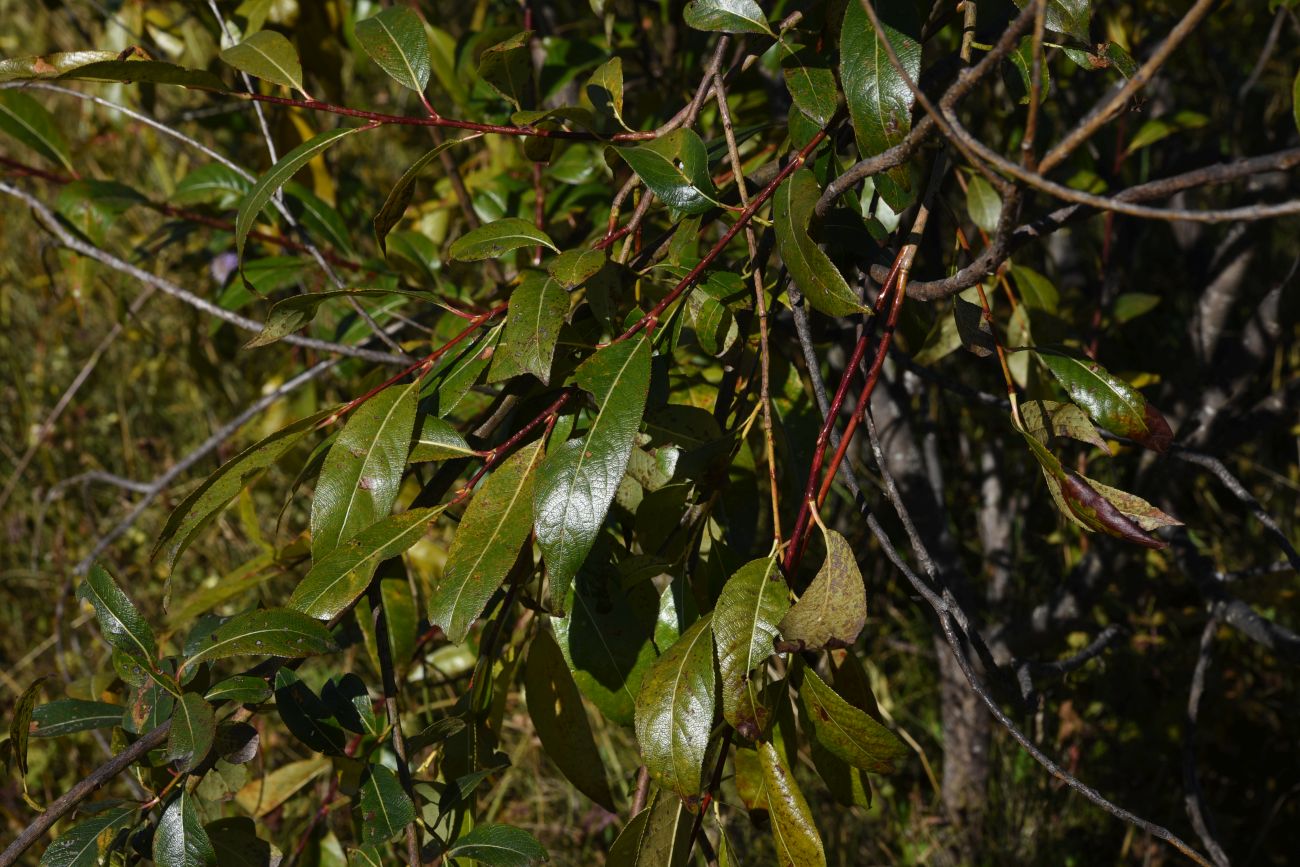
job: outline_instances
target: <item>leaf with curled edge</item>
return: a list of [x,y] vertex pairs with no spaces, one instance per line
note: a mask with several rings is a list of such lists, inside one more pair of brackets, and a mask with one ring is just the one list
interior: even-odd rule
[[646,674],[636,700],[635,731],[642,759],[650,774],[661,786],[688,801],[695,801],[703,790],[703,766],[712,730],[716,707],[716,676],[710,615],[706,615],[690,627],[655,663]]
[[809,806],[792,773],[773,743],[761,742],[756,746],[764,784],[764,790],[778,862],[783,867],[815,867],[826,864],[824,847]]
[[1077,358],[1059,349],[1041,348],[1036,350],[1038,358],[1070,395],[1074,402],[1084,409],[1094,421],[1117,435],[1128,437],[1156,452],[1165,452],[1172,442],[1173,434],[1162,414],[1149,404],[1141,392],[1112,374],[1095,361]]
[[1026,431],[1044,445],[1049,445],[1051,436],[1066,437],[1088,443],[1102,449],[1108,449],[1105,442],[1082,409],[1073,403],[1044,400],[1028,400],[1021,403],[1019,407]]
[[104,637],[110,645],[150,672],[156,671],[158,649],[152,629],[127,596],[103,567],[95,564],[77,590],[77,597],[93,606]]
[[762,697],[764,679],[755,672],[773,653],[773,642],[777,635],[777,625],[790,607],[787,588],[775,557],[767,557],[752,561],[739,569],[723,586],[713,613],[713,634],[716,647],[723,705],[723,716],[744,737],[755,740],[766,726],[770,714]]
[[389,192],[383,204],[372,220],[375,237],[381,251],[387,256],[387,237],[403,216],[414,195],[416,181],[420,173],[427,164],[454,145],[481,137],[475,134],[445,141],[426,152],[408,167]]
[[783,652],[793,652],[852,646],[865,625],[867,609],[865,586],[851,546],[837,531],[823,529],[827,552],[825,561],[812,582],[781,620],[778,627],[780,638],[776,643],[776,649]]
[[668,134],[636,146],[616,148],[617,153],[623,158],[648,188],[669,207],[683,214],[698,214],[718,206],[717,193],[709,173],[708,154],[704,144],[697,134],[690,129],[680,128]]
[[563,614],[568,591],[573,579],[593,545],[626,470],[647,399],[650,383],[651,344],[644,333],[635,338],[606,346],[581,364],[575,374],[578,385],[594,396],[598,409],[585,437],[563,443],[548,454],[539,467],[533,497],[534,526],[550,580],[550,609]]
[[545,246],[558,252],[558,248],[546,233],[529,221],[514,217],[507,217],[481,226],[466,233],[451,244],[448,251],[448,258],[460,261],[475,261],[498,257],[522,247],[535,246]]
[[1162,527],[1183,526],[1183,522],[1155,507],[1141,497],[1109,486],[1087,477],[1081,477],[1093,488],[1123,514],[1144,530],[1149,532]]
[[814,308],[830,316],[846,316],[867,311],[833,263],[809,233],[815,205],[822,192],[812,172],[804,168],[792,174],[777,190],[773,199],[773,214],[779,255],[800,290]]

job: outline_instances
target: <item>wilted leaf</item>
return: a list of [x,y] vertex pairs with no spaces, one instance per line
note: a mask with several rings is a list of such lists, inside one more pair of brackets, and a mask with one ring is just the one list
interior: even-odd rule
[[1027,400],[1018,405],[1026,431],[1044,445],[1050,445],[1050,436],[1066,437],[1094,445],[1105,450],[1106,444],[1083,410],[1073,403],[1062,403],[1045,400]]
[[696,799],[703,789],[703,764],[713,726],[716,707],[715,701],[716,677],[710,616],[695,622],[655,663],[646,674],[636,700],[636,736],[643,762],[652,776],[660,785],[685,799]]
[[867,614],[865,586],[852,549],[842,535],[835,531],[823,531],[827,552],[826,560],[809,586],[780,622],[778,628],[781,637],[776,646],[784,652],[852,646],[863,629]]
[[771,656],[778,623],[789,608],[788,589],[782,577],[775,556],[752,561],[736,572],[723,587],[712,616],[723,704],[723,716],[744,737],[755,740],[766,726],[768,713],[762,695],[764,679],[755,672]]

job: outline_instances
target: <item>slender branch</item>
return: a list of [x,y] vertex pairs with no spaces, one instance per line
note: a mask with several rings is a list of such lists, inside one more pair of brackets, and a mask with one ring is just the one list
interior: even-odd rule
[[[396,758],[399,782],[413,804],[419,804],[414,788],[397,699],[399,693],[389,637],[388,619],[382,593],[381,578],[375,577],[369,588],[369,596],[375,622],[375,640],[380,666],[384,704],[391,731],[391,741]],[[408,864],[417,867],[421,862],[417,822],[407,824],[405,837]]]
[[1184,804],[1193,827],[1217,867],[1229,867],[1230,860],[1215,836],[1212,820],[1205,805],[1196,766],[1196,746],[1200,704],[1205,688],[1205,678],[1211,662],[1214,636],[1220,624],[1220,606],[1213,604],[1211,613],[1200,638],[1197,662],[1192,675],[1186,712],[1186,726],[1183,739]]

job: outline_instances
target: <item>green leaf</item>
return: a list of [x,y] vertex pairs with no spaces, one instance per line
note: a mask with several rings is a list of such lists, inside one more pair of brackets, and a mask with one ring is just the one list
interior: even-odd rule
[[1076,404],[1042,400],[1023,401],[1019,406],[1025,432],[1033,436],[1045,446],[1050,445],[1051,436],[1066,437],[1091,444],[1105,450],[1107,445],[1083,411]]
[[453,356],[449,353],[429,377],[422,394],[429,399],[425,405],[429,412],[438,416],[447,416],[453,413],[480,378],[489,365],[504,331],[504,321],[490,329],[458,355]]
[[290,669],[282,668],[276,674],[274,692],[276,709],[286,729],[299,741],[314,751],[333,756],[345,755],[348,739],[335,717],[335,711]]
[[684,799],[697,799],[703,789],[703,765],[715,717],[716,673],[713,652],[711,617],[705,616],[692,625],[655,663],[646,674],[636,700],[636,736],[642,759],[652,777],[662,786]]
[[865,625],[867,606],[864,581],[858,568],[853,550],[841,534],[835,531],[823,530],[828,556],[811,584],[778,625],[781,640],[776,647],[784,652],[847,647],[852,646]]
[[832,118],[838,106],[838,89],[834,73],[828,64],[827,54],[808,47],[793,49],[783,41],[779,44],[786,52],[781,62],[783,77],[796,107],[807,117],[819,126],[825,127]]
[[514,250],[524,247],[541,245],[559,251],[548,235],[530,222],[521,218],[507,217],[482,226],[467,233],[451,244],[448,253],[448,259],[463,261],[474,261],[499,257]]
[[548,273],[566,289],[571,290],[580,286],[597,273],[606,264],[606,256],[603,250],[572,250],[563,252],[550,261],[547,266]]
[[685,6],[684,19],[686,24],[697,30],[738,34],[763,34],[775,37],[758,3],[753,0],[693,0]]
[[[398,672],[399,680],[413,656],[420,618],[410,584],[402,568],[393,570],[400,577],[388,578],[381,573],[380,590],[385,615],[390,655]],[[363,597],[357,601],[356,619],[362,631],[366,650],[375,669],[380,670],[378,637],[376,633],[376,623],[371,610],[368,598]]]
[[826,864],[823,845],[808,805],[792,773],[773,744],[764,741],[756,746],[763,776],[765,793],[777,855],[777,862],[783,867],[814,867]]
[[170,802],[163,811],[154,835],[152,853],[154,860],[159,867],[206,867],[217,864],[216,855],[209,838],[199,821],[194,805],[194,796],[182,789]]
[[54,78],[92,63],[115,60],[119,52],[103,50],[87,50],[83,51],[62,52],[38,56],[21,56],[0,61],[0,83],[16,80],[34,80]]
[[35,707],[32,717],[34,727],[30,733],[32,737],[43,738],[57,737],[82,731],[113,727],[121,724],[125,708],[117,704],[76,699],[61,699]]
[[616,811],[604,764],[592,733],[581,696],[558,645],[548,630],[538,631],[529,648],[524,677],[525,695],[529,715],[545,753],[567,779],[581,792],[608,811]]
[[253,183],[233,168],[214,162],[203,165],[186,175],[177,185],[171,197],[172,202],[183,205],[212,203],[223,209],[233,207],[245,196]]
[[569,296],[556,280],[543,273],[531,271],[524,276],[522,284],[511,294],[503,340],[494,354],[488,382],[499,382],[529,372],[544,384],[549,384],[551,367],[561,327],[569,310]]
[[399,6],[386,9],[371,17],[358,22],[355,27],[356,38],[370,58],[402,86],[422,93],[428,84],[431,68],[429,40],[419,15],[411,8]]
[[385,766],[373,763],[369,768],[369,776],[361,786],[360,807],[362,819],[363,842],[367,844],[380,844],[391,840],[415,820],[415,808],[410,798],[403,790],[394,772]]
[[199,531],[237,495],[242,488],[281,457],[303,437],[334,411],[327,409],[286,426],[240,453],[211,475],[172,512],[150,556],[156,557],[165,550],[168,570],[174,567],[176,559],[187,548]]
[[896,762],[910,751],[895,735],[865,712],[842,698],[811,669],[805,669],[799,692],[801,718],[809,737],[814,739],[831,753],[856,768],[876,773],[894,773]]
[[616,150],[649,189],[669,207],[684,214],[697,214],[718,206],[717,195],[709,171],[707,150],[697,134],[688,129],[681,128],[659,138],[634,147],[620,147]]
[[[841,34],[841,78],[860,153],[864,157],[875,155],[901,143],[911,129],[911,112],[915,98],[906,81],[896,72],[861,2],[847,2]],[[914,85],[919,79],[921,55],[919,18],[912,0],[883,0],[873,5],[885,29],[885,35]],[[906,164],[875,177],[876,190],[893,211],[902,211],[911,201],[910,173]]]
[[[343,289],[308,293],[290,296],[274,303],[260,332],[244,344],[244,348],[249,349],[268,345],[275,342],[307,325],[315,316],[321,304],[344,297],[365,298],[391,297],[395,295],[408,295],[415,298],[428,299],[427,295],[399,290],[373,289]],[[255,283],[256,279],[252,273],[254,263],[249,263],[245,278]]]
[[1059,350],[1039,349],[1035,354],[1068,392],[1075,403],[1082,407],[1094,421],[1117,435],[1128,437],[1157,452],[1164,452],[1172,442],[1173,434],[1161,413],[1149,404],[1141,393],[1093,361],[1074,357]]
[[523,829],[502,824],[481,824],[457,838],[446,852],[446,859],[464,858],[477,861],[490,867],[525,867],[549,861],[549,856],[546,850],[533,836]]
[[43,676],[38,678],[25,689],[14,706],[9,733],[10,737],[8,742],[11,755],[6,757],[5,763],[7,771],[11,762],[17,766],[19,776],[22,781],[24,793],[26,792],[26,777],[28,770],[28,747],[34,708],[41,686],[47,677]]
[[173,714],[164,760],[175,763],[178,771],[184,773],[192,770],[205,759],[212,746],[215,735],[215,717],[211,706],[200,694],[186,693],[176,705]]
[[647,807],[635,816],[624,828],[610,849],[606,867],[686,867],[690,852],[690,837],[693,817],[680,798],[658,789],[653,795]]
[[205,696],[210,702],[229,701],[241,704],[259,704],[269,699],[272,693],[271,687],[263,678],[250,675],[236,675],[221,681],[209,689]]
[[529,43],[532,37],[531,31],[523,31],[483,51],[478,62],[478,76],[503,98],[513,104],[516,110],[522,109],[524,103],[530,99],[533,68]]
[[236,217],[236,245],[241,264],[247,238],[256,220],[279,188],[292,178],[301,168],[340,139],[363,128],[338,128],[320,134],[305,142],[284,155],[267,173],[261,176],[243,199]]
[[137,805],[129,804],[121,806],[112,806],[93,815],[64,832],[47,847],[40,860],[40,867],[97,867],[101,862],[101,842],[112,837],[136,813]]
[[[478,138],[477,134],[463,138],[447,140],[425,153],[409,166],[389,192],[384,203],[373,219],[374,232],[379,249],[386,254],[387,250],[387,236],[401,219],[414,195],[415,182],[423,168],[440,154],[455,145]],[[403,9],[390,9],[376,18],[394,11],[410,11]]]
[[995,232],[1001,213],[1002,203],[999,195],[982,175],[972,174],[968,179],[966,195],[967,209],[973,223],[979,228],[988,233]]
[[538,460],[542,453],[541,440],[522,448],[498,468],[471,500],[450,547],[442,574],[434,581],[429,598],[429,616],[431,623],[442,627],[451,643],[458,644],[464,640],[469,630],[516,561],[522,544],[528,537],[532,521],[532,496]]
[[27,94],[16,90],[2,90],[0,94],[0,129],[37,152],[51,162],[59,164],[75,174],[68,152],[67,144],[50,113],[37,101]]
[[590,551],[625,472],[649,391],[651,346],[645,334],[603,348],[580,365],[575,374],[578,385],[594,395],[598,409],[585,438],[565,442],[548,454],[539,467],[533,499],[533,511],[536,536],[549,574],[551,610],[562,614],[570,583]]
[[1016,284],[1023,302],[1027,306],[1044,310],[1050,313],[1056,313],[1059,305],[1059,292],[1050,280],[1038,272],[1026,266],[1012,265],[1010,269],[1010,275]]
[[[39,75],[40,78],[56,77],[62,80],[83,80],[113,82],[162,84],[218,92],[226,92],[230,89],[220,78],[207,70],[186,68],[166,62],[150,60],[120,60],[112,59],[76,65],[56,76]],[[88,54],[97,54],[100,52],[84,52]],[[112,53],[111,57],[116,58],[116,53]]]
[[324,755],[295,762],[280,767],[263,777],[252,780],[236,795],[236,802],[244,811],[256,818],[260,818],[273,811],[290,798],[295,793],[318,776],[327,772],[332,768],[332,760]]
[[[1048,29],[1072,36],[1085,43],[1090,43],[1090,24],[1092,13],[1092,0],[1047,0],[1046,25]],[[1015,0],[1017,6],[1023,9],[1030,0]]]
[[751,561],[735,573],[723,587],[712,617],[722,696],[724,718],[745,738],[756,739],[767,724],[768,710],[763,701],[763,678],[754,673],[773,653],[773,641],[777,635],[777,625],[790,607],[787,588],[774,556]]
[[590,77],[585,88],[585,93],[595,109],[602,114],[611,117],[623,128],[628,129],[622,115],[624,100],[623,68],[621,58],[613,57],[595,70]]
[[450,423],[431,414],[424,414],[418,421],[419,428],[414,441],[409,458],[411,463],[437,461],[474,456],[476,452],[468,444],[462,435]]
[[273,845],[257,836],[255,824],[251,818],[239,816],[219,819],[205,826],[217,857],[217,863],[225,867],[278,867],[284,855]]
[[278,32],[269,30],[262,30],[250,36],[242,42],[222,51],[220,57],[227,63],[243,72],[272,83],[303,91],[301,64],[296,50],[286,37]]
[[383,561],[400,555],[421,539],[431,524],[443,510],[443,506],[411,510],[381,519],[360,531],[322,558],[315,560],[312,567],[294,590],[285,606],[321,620],[329,620],[343,611],[367,589],[377,568]]
[[1297,128],[1300,129],[1300,72],[1298,72],[1292,86],[1293,114]]
[[1152,310],[1162,302],[1162,296],[1154,294],[1133,292],[1131,293],[1122,293],[1115,298],[1113,312],[1116,321],[1122,324],[1126,323]]
[[208,661],[244,655],[298,658],[334,652],[339,649],[328,629],[316,620],[300,612],[283,609],[252,610],[233,617],[215,629],[203,647],[183,664],[182,669],[193,667],[201,661]]
[[418,378],[409,383],[391,385],[372,397],[356,409],[326,455],[313,498],[310,522],[313,560],[320,561],[345,540],[388,515],[395,503],[412,436],[420,386]]
[[778,252],[796,284],[813,307],[830,316],[840,317],[867,311],[835,266],[810,235],[809,228],[815,205],[822,191],[811,171],[801,168],[776,190],[773,207]]
[[85,581],[78,587],[77,596],[94,607],[104,637],[113,648],[120,651],[149,671],[155,671],[158,650],[153,631],[126,595],[102,566],[96,564],[91,569]]

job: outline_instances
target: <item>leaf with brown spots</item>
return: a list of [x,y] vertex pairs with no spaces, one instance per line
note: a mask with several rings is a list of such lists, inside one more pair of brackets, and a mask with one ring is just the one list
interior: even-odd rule
[[780,622],[778,629],[781,637],[776,643],[776,649],[787,652],[851,646],[865,626],[866,612],[865,586],[852,549],[842,535],[832,530],[823,530],[827,551],[826,560],[811,584]]

